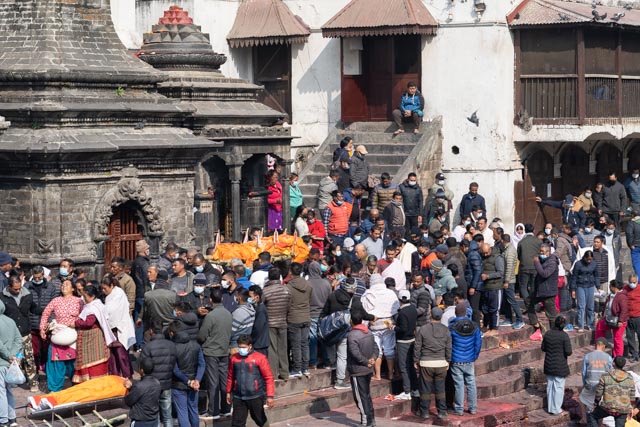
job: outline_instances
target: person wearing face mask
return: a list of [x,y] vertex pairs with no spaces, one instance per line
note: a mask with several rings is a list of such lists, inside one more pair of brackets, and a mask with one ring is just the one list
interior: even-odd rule
[[403,236],[405,233],[405,229],[406,215],[404,210],[402,193],[399,191],[395,191],[393,195],[392,201],[386,206],[383,212],[383,217],[386,223],[386,229],[392,232],[398,230]]
[[[202,253],[196,253],[192,258],[192,262],[193,264],[191,270],[193,274],[203,273],[207,278],[211,278],[217,276],[219,277],[220,272],[210,264]],[[232,264],[233,267],[233,261]]]
[[535,332],[531,335],[530,339],[536,341],[542,341],[542,336],[541,326],[536,313],[536,306],[542,301],[547,320],[549,321],[549,328],[553,327],[557,313],[555,303],[556,296],[558,292],[559,260],[551,251],[549,246],[542,244],[539,248],[539,254],[533,258],[533,263],[536,273],[533,284],[531,295],[528,302],[527,312],[529,319],[529,323],[535,328]]
[[308,233],[312,240],[312,249],[315,249],[322,253],[324,249],[324,241],[326,237],[326,230],[322,221],[318,220],[316,217],[316,213],[313,209],[307,210],[307,219]]
[[270,340],[269,336],[268,315],[265,307],[262,301],[263,289],[256,285],[252,285],[249,289],[249,297],[247,300],[248,303],[253,305],[255,309],[255,314],[254,323],[251,334],[252,340],[254,344],[254,350],[268,357],[268,352]]
[[253,421],[259,426],[265,426],[269,424],[264,408],[266,399],[266,406],[271,409],[274,405],[275,389],[274,376],[270,368],[267,358],[262,354],[253,350],[251,335],[243,335],[238,338],[238,352],[231,357],[226,385],[226,400],[228,405],[233,405],[232,425],[245,426],[249,412]]
[[206,288],[207,282],[206,276],[202,273],[199,273],[194,276],[193,283],[193,291],[185,295],[178,298],[178,301],[182,303],[188,303],[192,308],[194,312],[197,316],[200,322],[208,314],[211,307],[209,293],[208,289]]
[[[53,283],[46,280],[45,275],[44,267],[37,265],[32,270],[32,276],[31,280],[26,282],[24,287],[31,293],[35,307],[34,311],[29,313],[29,317],[31,332],[31,339],[36,366],[40,371],[44,371],[44,366],[46,362],[49,343],[40,337],[40,331],[41,313],[52,300],[60,294],[60,288],[55,286]],[[38,372],[36,370],[36,377]]]
[[434,184],[429,188],[428,192],[427,201],[431,200],[437,197],[438,190],[441,190],[443,202],[446,202],[445,208],[445,212],[449,212],[452,207],[452,201],[454,197],[454,193],[450,190],[446,184],[446,178],[444,174],[440,172],[435,175]]
[[586,186],[583,191],[578,197],[578,199],[582,204],[583,209],[585,213],[589,214],[593,214],[597,212],[597,209],[594,202],[593,197],[593,192],[590,186]]
[[597,322],[595,336],[596,340],[601,337],[605,337],[607,331],[611,331],[613,338],[613,346],[612,357],[622,356],[624,351],[624,345],[623,338],[629,317],[629,311],[628,300],[626,291],[622,288],[622,284],[614,280],[609,283],[609,288],[610,292],[605,303],[605,315]]
[[245,289],[239,289],[236,295],[238,305],[232,314],[232,331],[229,345],[232,353],[238,349],[238,338],[242,335],[251,335],[255,320],[255,309],[254,305],[249,303],[249,290]]
[[599,272],[596,265],[593,261],[593,251],[586,251],[580,260],[575,263],[571,272],[569,287],[573,299],[577,299],[577,307],[578,311],[577,316],[577,331],[582,332],[585,328],[585,312],[586,314],[586,330],[593,330],[595,326],[594,319],[594,301],[595,289],[600,287],[600,281]]
[[[132,265],[132,271],[131,276],[135,284],[135,302],[133,314],[133,319],[137,319],[143,307],[144,301],[144,295],[149,285],[147,271],[150,264],[149,254],[150,245],[143,239],[136,242],[136,257]],[[141,327],[135,328],[136,344],[137,349],[140,349],[144,345],[143,332]]]
[[615,173],[611,172],[608,176],[608,182],[604,185],[603,192],[603,205],[601,209],[603,213],[607,214],[613,221],[617,227],[619,227],[621,218],[624,216],[624,212],[627,206],[627,197],[625,187],[618,181]]
[[327,229],[329,243],[333,243],[337,245],[341,245],[343,241],[347,236],[349,229],[349,218],[351,214],[352,205],[349,203],[344,201],[344,196],[339,190],[335,190],[332,194],[333,200],[328,206],[324,213],[323,221],[326,231]]
[[339,175],[338,179],[336,183],[339,191],[343,193],[351,186],[350,181],[350,165],[351,161],[348,155],[344,154],[340,159],[340,165],[338,168]]
[[[486,216],[486,206],[484,197],[478,194],[478,190],[479,186],[476,182],[472,182],[469,186],[469,192],[463,196],[460,204],[459,213],[461,217],[469,215],[474,211],[479,210],[482,214],[482,216]],[[479,218],[476,212],[475,219]]]
[[428,199],[425,205],[425,209],[422,218],[422,224],[429,226],[433,219],[437,217],[437,212],[441,212],[445,213],[448,219],[447,205],[445,198],[445,193],[442,189],[438,189],[433,198]]
[[167,271],[169,275],[173,274],[173,263],[179,256],[179,251],[180,249],[178,245],[172,242],[165,247],[165,252],[159,257],[158,261],[158,265],[159,269],[163,269]]
[[561,210],[563,223],[568,223],[576,230],[584,227],[586,219],[586,214],[582,202],[571,194],[567,194],[564,199],[560,201],[548,200],[544,200],[540,197],[535,197],[535,201],[539,204],[540,208],[544,208],[544,206],[549,206]]
[[289,366],[287,346],[287,315],[291,300],[291,296],[287,287],[282,284],[280,268],[274,267],[268,271],[268,280],[264,286],[262,300],[268,313],[270,343],[268,355],[269,361],[274,377],[286,380],[289,378]]
[[632,217],[626,227],[626,242],[631,254],[631,261],[636,274],[640,274],[640,211],[634,210],[632,213]]
[[297,208],[303,204],[303,196],[301,191],[299,187],[298,178],[298,174],[294,173],[291,173],[290,178],[289,196],[290,204],[290,215],[292,219],[295,216]]
[[307,221],[308,211],[305,205],[303,204],[297,207],[295,213],[292,217],[293,230],[297,233],[298,237],[303,237],[309,235],[309,229]]
[[351,188],[360,187],[364,189],[368,188],[368,178],[370,174],[370,166],[365,156],[368,155],[368,151],[364,145],[358,145],[355,150],[354,154],[351,158],[350,178]]
[[235,273],[231,270],[226,270],[222,275],[220,284],[222,293],[222,303],[225,308],[232,314],[238,305],[237,296],[237,292],[239,288],[236,281]]
[[405,216],[405,224],[408,230],[418,226],[422,221],[423,191],[417,181],[417,175],[413,172],[408,174],[407,179],[399,186],[399,190],[402,196],[402,200]]
[[451,234],[452,237],[455,238],[456,242],[459,243],[464,239],[464,235],[466,231],[466,227],[471,224],[471,220],[470,216],[465,216],[467,217],[462,217],[459,224],[455,226]]
[[633,210],[640,210],[640,169],[636,167],[632,171],[631,175],[625,180],[624,185],[625,188],[629,197],[630,204]]
[[620,252],[622,244],[622,241],[618,231],[613,221],[608,221],[605,229],[603,235],[605,240],[604,245],[611,254],[612,252],[616,268],[617,269],[616,280],[622,280],[622,271],[620,259]]
[[593,246],[593,242],[596,236],[600,236],[601,235],[600,231],[596,230],[595,225],[595,221],[592,219],[588,219],[583,230],[579,231],[579,235],[580,245],[582,248],[591,247]]
[[638,276],[635,274],[631,274],[628,279],[628,283],[624,288],[627,296],[628,304],[628,310],[629,318],[626,330],[626,335],[628,346],[630,359],[634,361],[640,360],[640,356],[638,346],[638,339],[640,339],[640,289],[638,286]]

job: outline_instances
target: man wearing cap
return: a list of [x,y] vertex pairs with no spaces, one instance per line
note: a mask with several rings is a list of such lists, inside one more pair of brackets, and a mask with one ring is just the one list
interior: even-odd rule
[[419,328],[416,334],[414,353],[414,367],[420,371],[420,406],[419,415],[426,420],[430,419],[429,409],[431,402],[431,395],[435,394],[436,406],[439,419],[448,419],[445,392],[445,381],[452,354],[452,339],[448,328],[440,322],[444,311],[438,307],[434,307],[431,312],[431,321]]
[[349,262],[352,264],[358,260],[354,251],[355,245],[355,243],[353,239],[349,237],[348,237],[344,239],[342,247],[344,255],[348,255],[349,257]]
[[364,189],[368,189],[368,179],[370,172],[370,168],[369,164],[364,157],[369,153],[364,145],[358,145],[355,150],[354,154],[351,158],[350,179],[351,187],[354,188],[358,186]]
[[463,416],[464,408],[464,401],[465,387],[467,392],[467,400],[468,410],[471,415],[475,414],[477,410],[477,393],[474,364],[480,353],[482,345],[482,338],[480,330],[476,324],[467,317],[467,310],[465,305],[460,304],[455,307],[455,317],[449,321],[449,330],[451,334],[452,342],[452,348],[451,365],[450,369],[455,389],[454,410],[456,415]]
[[211,306],[209,293],[206,287],[207,283],[207,279],[204,273],[198,273],[194,276],[193,283],[193,291],[185,295],[178,298],[179,301],[188,303],[192,308],[200,321],[207,315]]
[[422,221],[423,193],[422,189],[417,181],[417,175],[413,172],[408,174],[407,179],[399,186],[399,190],[402,196],[402,201],[404,209],[405,219],[405,224],[407,231],[409,231],[418,226]]
[[451,203],[454,197],[454,193],[446,186],[446,176],[441,172],[435,175],[435,180],[433,185],[429,188],[428,195],[428,199],[438,198],[438,190],[441,190],[443,195],[442,199],[447,201],[447,205],[444,210],[447,212],[451,209]]
[[605,337],[601,337],[596,340],[595,346],[595,350],[586,355],[583,362],[582,375],[583,388],[580,394],[580,402],[585,406],[587,417],[587,425],[590,426],[594,425],[595,420],[592,415],[597,387],[601,376],[612,369],[613,358],[605,351],[609,344]]
[[443,260],[437,259],[431,263],[431,272],[433,279],[432,284],[436,297],[436,305],[440,305],[443,295],[448,292],[457,287],[457,284],[450,270],[446,267],[444,267]]
[[8,284],[8,279],[6,273],[11,270],[12,266],[12,257],[6,252],[0,250],[0,292],[6,288]]
[[448,212],[447,205],[445,198],[445,192],[441,189],[436,191],[434,198],[428,199],[425,207],[422,224],[429,226],[432,220],[438,216],[437,212],[442,212],[446,214],[446,218],[448,223]]

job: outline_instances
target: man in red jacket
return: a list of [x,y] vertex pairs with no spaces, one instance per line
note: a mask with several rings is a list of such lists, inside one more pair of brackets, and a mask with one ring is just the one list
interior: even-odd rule
[[637,287],[638,283],[638,279],[636,274],[631,274],[629,277],[629,283],[625,286],[624,291],[627,293],[629,318],[626,331],[626,335],[629,346],[630,357],[635,361],[640,360],[640,356],[638,350],[638,344],[637,337],[640,337],[640,288]]
[[269,425],[264,408],[266,394],[266,403],[269,408],[274,406],[275,384],[267,357],[260,353],[252,351],[251,335],[241,335],[238,339],[238,352],[230,358],[227,383],[227,403],[233,405],[232,427],[246,426],[247,416],[250,412],[251,417],[256,424],[261,427]]
[[613,279],[609,284],[611,294],[607,298],[606,303],[605,316],[596,324],[595,339],[605,336],[607,330],[611,330],[614,341],[612,355],[613,357],[622,356],[624,351],[624,346],[623,337],[629,317],[628,302],[626,289],[622,289],[622,284]]

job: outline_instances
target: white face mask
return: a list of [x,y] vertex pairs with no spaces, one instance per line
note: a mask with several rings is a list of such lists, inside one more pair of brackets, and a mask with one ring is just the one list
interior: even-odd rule
[[438,180],[438,185],[443,186],[445,185],[445,180],[440,180],[439,182]]
[[417,183],[416,181],[408,181],[408,185],[410,186],[414,186],[418,184]]
[[230,282],[226,280],[222,280],[221,283],[222,288],[227,289],[230,287]]
[[640,176],[639,174],[632,174],[632,178],[634,179],[638,179]]
[[550,235],[551,233],[551,229],[545,229],[544,231],[546,235]]
[[592,229],[593,228],[587,227],[585,227],[584,232],[588,234],[591,233]]
[[614,230],[610,229],[607,229],[606,231],[607,235],[612,235],[614,234]]
[[205,288],[206,287],[200,286],[194,286],[194,292],[196,295],[200,295],[204,292]]

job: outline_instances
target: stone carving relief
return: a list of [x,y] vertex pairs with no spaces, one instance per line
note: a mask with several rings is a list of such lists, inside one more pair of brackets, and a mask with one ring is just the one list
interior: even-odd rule
[[43,255],[48,254],[53,252],[55,247],[55,239],[36,239],[36,249],[38,254]]
[[141,180],[134,176],[125,176],[118,182],[116,186],[106,192],[97,207],[94,216],[94,232],[96,237],[105,236],[107,235],[113,208],[129,201],[134,201],[139,204],[150,233],[159,234],[163,234],[163,225],[161,221],[160,212],[159,208],[150,196],[148,196]]

